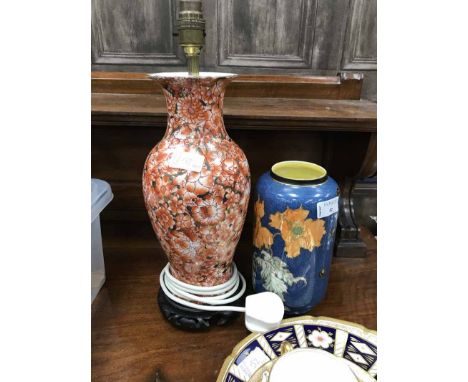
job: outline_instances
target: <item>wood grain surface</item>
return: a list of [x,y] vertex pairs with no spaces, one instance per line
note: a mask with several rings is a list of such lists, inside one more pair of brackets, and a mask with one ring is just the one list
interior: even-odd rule
[[[304,130],[331,131],[376,132],[376,103],[360,100],[363,76],[359,73],[341,73],[336,76],[289,76],[243,75],[238,77],[228,86],[224,106],[224,119],[228,129]],[[147,125],[165,125],[167,116],[165,102],[160,86],[144,73],[106,72],[93,72],[92,77],[92,125],[121,125],[126,126]]]
[[[225,358],[237,343],[249,334],[244,325],[242,316],[238,317],[234,323],[205,332],[186,332],[174,328],[164,320],[156,304],[159,273],[165,264],[166,259],[148,224],[113,224],[107,222],[102,225],[107,278],[103,288],[92,305],[92,380],[98,382],[110,381],[181,382],[197,381],[195,382],[215,381]],[[376,240],[365,231],[362,236],[368,245],[368,257],[364,259],[333,258],[327,297],[309,313],[316,316],[326,316],[355,322],[373,329],[377,329],[376,312]],[[252,252],[251,245],[243,242],[239,245],[235,260],[242,273],[250,279]]]
[[[268,98],[257,98],[227,97],[224,104],[224,117],[227,125],[231,128],[237,128],[250,129],[255,128],[254,121],[258,128],[284,128],[284,120],[292,128],[306,129],[310,130],[315,126],[316,131],[347,131],[376,132],[375,116],[377,104],[366,101],[341,100],[339,101],[327,100]],[[92,97],[92,103],[93,123],[106,120],[98,116],[108,116],[107,120],[112,121],[112,117],[118,117],[120,122],[127,120],[135,121],[135,116],[145,123],[165,123],[167,118],[166,105],[163,97],[149,94],[122,94],[94,93]],[[267,120],[268,124],[261,122]],[[236,124],[236,120],[242,122]]]
[[[264,74],[333,75],[342,70],[364,70],[363,94],[366,99],[376,99],[377,27],[377,1],[357,0],[203,0],[203,11],[206,22],[206,39],[201,54],[201,67],[205,71]],[[91,22],[92,70],[141,72],[160,71],[186,71],[185,59],[176,33],[178,1],[174,0],[157,1],[153,0],[140,0],[134,3],[123,0],[101,0],[92,2]]]
[[[236,77],[226,90],[226,97],[253,97],[309,99],[337,99],[360,100],[363,83],[363,75],[359,73],[342,72],[335,76],[302,76],[280,75],[240,75]],[[153,80],[149,78],[147,73],[115,72],[93,72],[91,84],[93,93],[162,94],[160,86]]]

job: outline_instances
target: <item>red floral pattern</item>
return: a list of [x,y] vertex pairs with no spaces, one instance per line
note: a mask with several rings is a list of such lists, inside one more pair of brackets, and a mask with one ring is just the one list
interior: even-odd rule
[[[146,205],[153,228],[169,260],[174,276],[184,282],[195,285],[211,286],[226,282],[231,276],[231,266],[234,252],[240,236],[248,206],[250,191],[250,174],[248,162],[243,152],[229,137],[225,129],[222,114],[223,99],[226,85],[230,82],[230,78],[214,77],[187,78],[186,77],[155,77],[163,88],[167,103],[168,115],[168,124],[165,136],[148,155],[143,172],[143,191]],[[204,161],[200,172],[170,167],[170,161],[175,150],[194,151],[203,156]]]

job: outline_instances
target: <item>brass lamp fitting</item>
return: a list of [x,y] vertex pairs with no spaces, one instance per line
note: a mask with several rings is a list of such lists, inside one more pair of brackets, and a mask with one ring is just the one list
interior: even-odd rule
[[205,30],[205,20],[203,19],[202,6],[202,0],[179,0],[179,15],[177,21],[177,26],[179,38],[179,44],[183,49],[187,59],[187,64],[189,75],[199,76],[199,58],[200,52],[204,44]]

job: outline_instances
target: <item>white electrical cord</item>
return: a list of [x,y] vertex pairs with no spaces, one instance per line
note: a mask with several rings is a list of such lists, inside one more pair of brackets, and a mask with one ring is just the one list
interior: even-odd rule
[[[167,297],[176,302],[182,305],[196,309],[210,311],[230,311],[245,312],[245,307],[232,306],[226,305],[239,299],[244,293],[246,289],[246,283],[245,279],[237,269],[236,265],[233,262],[233,270],[231,278],[226,283],[211,287],[196,286],[179,281],[175,277],[171,275],[169,262],[160,273],[160,285]],[[239,292],[235,294],[239,287],[240,282],[242,282],[242,286]],[[199,302],[200,304],[195,303],[191,301]]]
[[[211,287],[196,286],[179,281],[175,277],[171,275],[169,262],[160,273],[160,285],[167,297],[181,305],[200,310],[211,311],[226,311],[245,312],[245,324],[248,330],[255,332],[264,332],[277,328],[282,320],[284,313],[284,306],[280,297],[272,292],[264,292],[247,296],[245,301],[247,306],[242,307],[226,305],[239,299],[244,293],[246,289],[246,283],[245,279],[234,264],[231,278],[226,283]],[[239,288],[240,283],[243,283],[237,294],[236,292]]]

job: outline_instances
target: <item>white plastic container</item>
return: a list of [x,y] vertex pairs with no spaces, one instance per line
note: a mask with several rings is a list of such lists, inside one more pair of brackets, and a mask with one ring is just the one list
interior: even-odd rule
[[113,196],[110,185],[106,182],[98,179],[91,179],[91,301],[92,303],[105,281],[105,269],[103,253],[101,232],[100,223],[100,214],[101,212],[113,198]]

